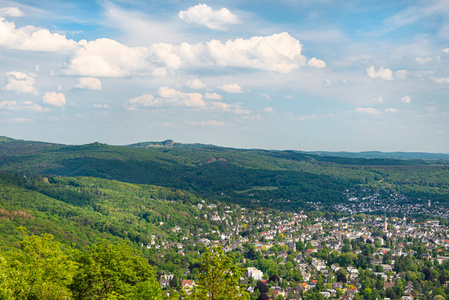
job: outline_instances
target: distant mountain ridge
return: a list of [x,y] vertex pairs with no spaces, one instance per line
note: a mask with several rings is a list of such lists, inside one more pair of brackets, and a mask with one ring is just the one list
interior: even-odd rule
[[[336,151],[323,151],[279,150],[249,149],[232,148],[217,146],[212,144],[192,143],[178,143],[171,139],[169,139],[162,141],[153,141],[141,142],[119,146],[117,147],[123,147],[147,149],[152,148],[179,149],[202,149],[206,148],[219,149],[228,149],[250,151],[270,151],[291,152],[295,152],[303,154],[310,154],[320,156],[355,158],[375,159],[414,160],[418,159],[429,160],[449,160],[449,153],[408,152],[397,151],[397,152],[366,151],[358,152]],[[53,143],[38,141],[31,141],[11,138],[4,136],[0,136],[0,155],[2,152],[2,148],[11,147],[13,144],[17,148],[21,148],[21,151],[27,150],[27,151],[39,149],[64,147],[73,145],[66,145],[57,143]],[[74,145],[74,147],[96,145],[109,145],[101,143],[95,142],[90,144],[80,145]]]
[[347,152],[343,151],[339,152],[321,151],[313,151],[307,152],[312,154],[326,156],[346,157],[359,158],[365,158],[369,159],[376,158],[399,159],[413,160],[417,159],[430,160],[449,160],[449,154],[441,153],[414,152],[389,152],[373,151],[351,152]]
[[158,142],[151,141],[147,142],[141,142],[128,145],[124,145],[127,147],[138,148],[152,148],[181,149],[195,149],[211,147],[218,147],[216,146],[197,143],[189,144],[177,143],[170,139],[164,141]]

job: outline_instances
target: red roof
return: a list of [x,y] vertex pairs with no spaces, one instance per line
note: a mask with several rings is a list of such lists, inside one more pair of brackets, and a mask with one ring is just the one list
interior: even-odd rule
[[193,285],[191,280],[183,280],[182,282],[182,286],[184,286],[188,284],[188,285],[192,286]]

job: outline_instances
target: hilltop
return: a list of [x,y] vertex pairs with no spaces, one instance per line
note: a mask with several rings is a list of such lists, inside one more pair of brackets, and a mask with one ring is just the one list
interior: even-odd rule
[[312,209],[317,204],[327,206],[348,201],[343,191],[359,186],[367,186],[401,192],[411,201],[425,202],[430,198],[434,201],[449,201],[449,178],[447,161],[431,159],[405,159],[328,156],[296,151],[234,149],[202,144],[180,144],[173,141],[139,143],[126,146],[115,146],[99,143],[80,145],[66,145],[18,140],[3,138],[0,147],[0,169],[12,173],[69,176],[87,176],[138,184],[147,184],[179,189],[191,192],[201,197],[241,204],[251,207],[270,207],[285,210]]

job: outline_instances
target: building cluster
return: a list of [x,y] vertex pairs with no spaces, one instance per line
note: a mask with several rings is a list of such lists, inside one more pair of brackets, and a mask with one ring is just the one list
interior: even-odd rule
[[[256,282],[261,281],[269,285],[271,295],[281,296],[285,299],[298,299],[305,293],[319,286],[321,294],[326,298],[336,298],[351,300],[359,293],[362,286],[359,280],[359,273],[361,269],[352,262],[348,266],[340,265],[319,257],[320,249],[326,249],[339,255],[345,253],[348,242],[356,240],[363,245],[370,243],[374,249],[371,255],[370,269],[384,281],[385,289],[396,284],[400,280],[405,281],[400,272],[395,272],[395,259],[385,261],[385,257],[417,256],[417,251],[412,250],[415,239],[423,244],[422,259],[434,258],[442,263],[449,259],[447,255],[449,248],[448,227],[440,225],[438,219],[419,223],[410,217],[392,218],[366,216],[362,221],[353,215],[333,220],[322,217],[309,218],[305,213],[267,213],[263,211],[250,211],[238,206],[231,207],[225,206],[220,209],[215,205],[198,204],[197,206],[202,212],[201,218],[227,225],[225,232],[214,229],[207,233],[200,229],[196,234],[186,232],[183,228],[174,228],[174,232],[183,235],[182,242],[154,240],[147,247],[154,247],[163,256],[163,249],[174,249],[184,256],[187,247],[195,251],[200,244],[208,247],[222,246],[225,252],[241,252],[243,257],[239,264],[245,268],[245,274],[241,279],[242,284],[246,284],[249,292],[254,292]],[[286,268],[297,271],[301,274],[300,280],[279,274],[280,280],[270,284],[270,273],[256,264],[256,259],[247,257],[248,245],[259,258],[269,259]],[[411,282],[407,281],[402,298],[406,300],[411,299],[414,288]],[[196,283],[191,279],[187,279],[182,282],[182,288],[187,291]],[[337,281],[339,272],[345,275],[345,282]],[[369,202],[367,200],[351,199],[353,203]],[[355,255],[361,254],[361,249],[349,250]],[[166,287],[169,282],[161,279],[161,286]],[[299,250],[298,243],[302,243],[305,247]],[[184,275],[189,278],[189,270]],[[394,207],[395,203],[385,204]]]

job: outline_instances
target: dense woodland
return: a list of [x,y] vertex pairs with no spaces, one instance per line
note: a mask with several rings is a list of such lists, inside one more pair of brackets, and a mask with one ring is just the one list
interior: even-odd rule
[[185,145],[172,142],[156,143],[144,143],[128,146],[113,146],[97,143],[78,146],[70,146],[24,141],[2,138],[0,142],[0,169],[12,173],[29,176],[34,175],[85,176],[102,178],[138,184],[146,184],[174,188],[194,193],[200,197],[248,205],[254,208],[261,207],[269,207],[289,211],[300,209],[308,209],[306,202],[318,202],[326,206],[346,201],[341,191],[359,185],[365,185],[399,192],[407,196],[411,201],[424,202],[431,197],[434,201],[447,202],[449,198],[449,166],[447,160],[413,160],[378,158],[338,157],[326,156],[295,151],[280,151],[250,150],[223,148],[207,145]]

